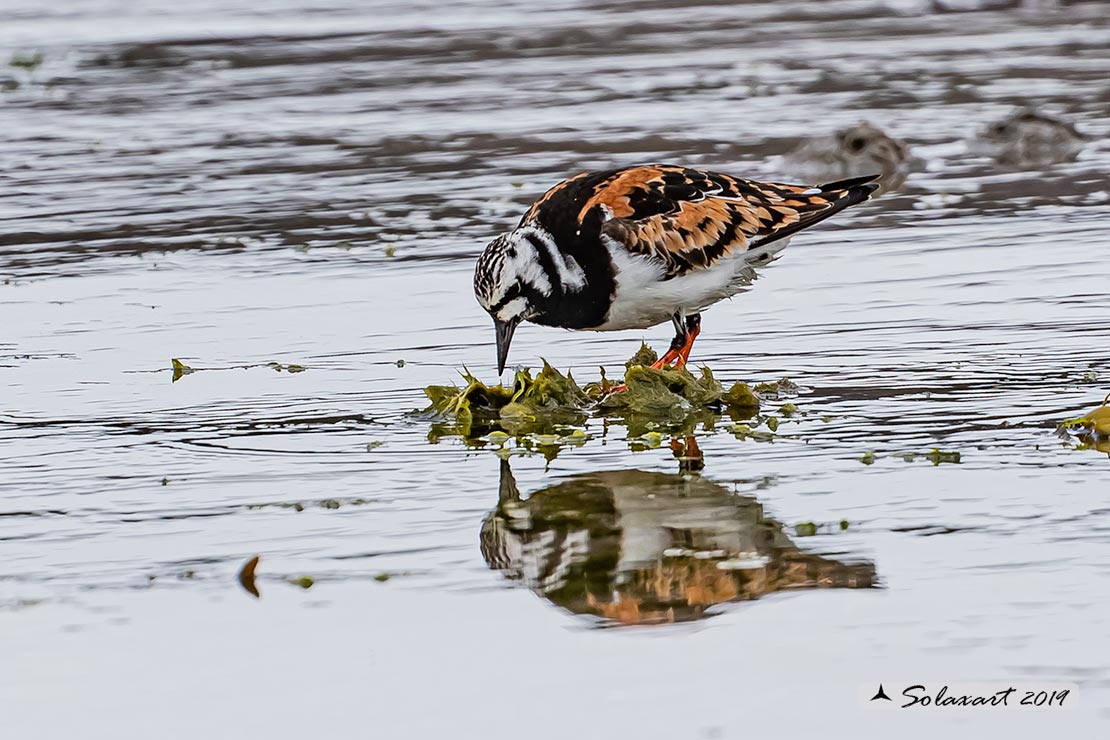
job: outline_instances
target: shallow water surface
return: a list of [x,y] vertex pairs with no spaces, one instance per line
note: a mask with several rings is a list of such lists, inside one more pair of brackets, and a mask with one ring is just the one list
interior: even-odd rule
[[[0,624],[6,637],[0,691],[4,737],[384,737],[747,736],[757,732],[932,736],[941,729],[1031,737],[1068,728],[1081,738],[1110,717],[1110,459],[1056,435],[1056,424],[1097,406],[1110,387],[1106,337],[1110,278],[1110,16],[1101,2],[576,3],[348,3],[13,2],[0,9],[0,60],[43,58],[0,73],[0,562]],[[703,468],[619,420],[588,419],[573,446],[472,444],[433,432],[422,387],[459,380],[460,367],[493,379],[493,329],[470,293],[473,257],[547,187],[580,170],[647,161],[679,162],[790,182],[796,146],[867,119],[910,150],[903,184],[804,235],[744,294],[708,310],[694,355],[726,383],[793,379],[798,392],[765,404],[753,435],[720,418],[693,429]],[[1079,705],[1062,711],[894,712],[866,702],[880,681],[896,692],[913,683],[1074,684]],[[541,357],[583,379],[617,373],[642,339],[662,348],[670,329],[584,335],[525,325],[514,340],[510,362],[537,367]],[[975,145],[982,130],[1024,105],[1070,120],[1084,138],[1077,154],[1054,164],[999,164]],[[256,555],[255,598],[239,584],[240,568]],[[173,357],[195,371],[174,379]]]

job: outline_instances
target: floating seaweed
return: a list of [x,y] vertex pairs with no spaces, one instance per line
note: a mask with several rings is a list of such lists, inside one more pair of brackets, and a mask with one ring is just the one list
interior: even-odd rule
[[[942,450],[938,448],[934,448],[926,452],[919,452],[909,451],[895,454],[889,457],[908,463],[912,463],[922,459],[931,462],[934,467],[945,463],[950,464],[961,464],[961,452],[953,450]],[[867,451],[857,460],[865,465],[872,465],[881,458],[873,451]]]
[[284,364],[274,361],[263,363],[243,364],[220,368],[195,368],[187,365],[177,358],[171,358],[172,382],[176,382],[185,376],[203,370],[216,370],[247,369],[266,367],[278,372],[284,372],[292,374],[304,372],[307,367],[294,363]]
[[1082,416],[1062,421],[1058,427],[1058,433],[1062,438],[1074,440],[1076,449],[1093,449],[1103,452],[1110,453],[1110,394],[1108,394],[1100,406]]
[[[512,386],[487,385],[465,369],[461,372],[466,385],[430,385],[424,390],[432,405],[423,411],[436,419],[428,438],[434,442],[445,436],[459,436],[474,446],[492,445],[502,449],[511,438],[516,448],[540,452],[550,459],[563,447],[582,445],[591,437],[584,427],[591,418],[618,422],[627,427],[629,441],[633,448],[646,449],[662,447],[665,437],[692,436],[697,429],[710,430],[725,416],[735,422],[756,418],[763,400],[778,399],[797,392],[797,386],[785,379],[753,388],[741,381],[726,389],[707,366],[699,368],[696,374],[685,368],[652,368],[657,354],[644,344],[626,364],[624,378],[612,382],[602,367],[599,380],[580,385],[569,371],[565,375],[546,362],[535,376],[527,369],[517,371]],[[797,405],[784,404],[779,412],[792,416],[798,413]],[[755,436],[747,426],[742,437]],[[759,419],[753,427],[767,420]]]
[[959,464],[961,461],[961,454],[957,451],[947,451],[934,448],[924,456],[936,467],[943,463],[950,463]]
[[176,358],[171,358],[172,372],[172,382],[176,382],[184,376],[195,372],[194,368],[186,365]]
[[301,365],[292,363],[284,365],[275,361],[271,361],[265,365],[277,372],[281,372],[284,371],[292,374],[302,372],[304,372],[306,368]]
[[26,53],[14,52],[9,61],[9,66],[15,68],[22,69],[29,73],[37,69],[44,62],[44,54],[40,51],[36,51],[32,53]]
[[238,580],[242,587],[249,593],[256,598],[260,598],[260,593],[257,587],[255,572],[261,556],[255,555],[244,564],[238,573]]

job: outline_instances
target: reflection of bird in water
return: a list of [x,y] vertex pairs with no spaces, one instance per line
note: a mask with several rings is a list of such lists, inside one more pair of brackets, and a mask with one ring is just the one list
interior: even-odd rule
[[482,553],[490,566],[572,612],[599,616],[617,623],[642,624],[690,621],[710,616],[706,610],[718,603],[753,599],[778,591],[807,588],[867,588],[876,585],[875,565],[866,561],[847,563],[800,551],[783,532],[782,524],[765,517],[757,499],[736,494],[711,481],[697,477],[630,470],[574,476],[522,500],[507,461],[502,461],[499,505],[484,521],[481,533]]
[[906,144],[889,136],[880,129],[868,123],[864,122],[854,126],[839,130],[830,135],[806,141],[787,155],[785,167],[800,172],[812,179],[853,177],[868,173],[881,172],[883,177],[882,187],[886,189],[895,188],[903,182],[910,166],[910,151]]
[[1082,149],[1085,139],[1069,122],[1030,109],[1021,109],[987,127],[972,147],[976,152],[993,158],[1003,164],[1022,166],[1045,165],[1073,160]]

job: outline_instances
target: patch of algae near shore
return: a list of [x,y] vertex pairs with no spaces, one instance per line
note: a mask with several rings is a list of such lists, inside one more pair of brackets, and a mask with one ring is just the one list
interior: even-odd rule
[[585,443],[589,436],[580,428],[590,418],[620,418],[628,428],[629,438],[656,433],[691,434],[698,425],[708,428],[725,413],[734,421],[749,419],[759,412],[760,398],[746,383],[736,383],[726,390],[708,367],[701,367],[695,375],[686,368],[651,368],[657,354],[644,344],[626,364],[625,378],[615,382],[607,378],[603,368],[599,380],[580,386],[571,373],[561,373],[545,361],[542,368],[534,377],[529,370],[517,371],[512,387],[486,385],[464,369],[465,386],[429,386],[424,390],[432,404],[425,410],[444,419],[433,426],[430,440],[449,435],[501,444],[511,436],[524,448],[554,448]]

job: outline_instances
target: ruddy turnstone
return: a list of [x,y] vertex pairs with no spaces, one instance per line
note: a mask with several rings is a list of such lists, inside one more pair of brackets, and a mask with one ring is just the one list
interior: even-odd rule
[[706,308],[745,289],[754,277],[754,268],[773,262],[794,234],[868,198],[876,188],[877,174],[812,187],[752,181],[714,172],[669,165],[646,165],[576,175],[550,189],[528,209],[515,229],[494,239],[477,259],[473,288],[479,303],[494,318],[499,373],[503,373],[513,333],[522,321],[570,329],[602,331],[644,328],[672,320],[676,333],[669,349],[655,365],[685,365],[700,328],[700,313]]

